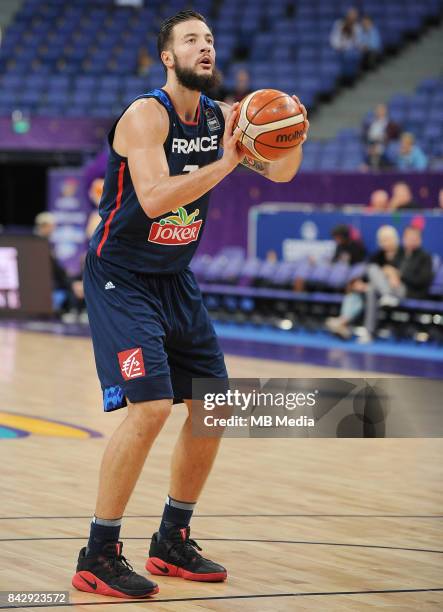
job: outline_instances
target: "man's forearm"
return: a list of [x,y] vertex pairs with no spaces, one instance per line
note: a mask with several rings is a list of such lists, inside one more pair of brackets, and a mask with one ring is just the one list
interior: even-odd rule
[[266,176],[271,180],[277,182],[288,182],[295,176],[302,162],[302,145],[296,147],[289,155],[282,159],[269,163]]
[[232,169],[220,159],[208,165],[191,172],[175,176],[165,176],[151,189],[149,193],[139,198],[141,206],[149,218],[155,218],[164,214],[172,210],[190,203],[199,198],[206,193],[221,181]]

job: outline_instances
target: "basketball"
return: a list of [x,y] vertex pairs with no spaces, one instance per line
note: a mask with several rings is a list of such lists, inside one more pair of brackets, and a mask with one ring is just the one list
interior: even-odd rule
[[306,128],[305,119],[299,105],[291,96],[281,91],[273,89],[263,89],[251,93],[242,100],[239,109],[239,114],[235,124],[234,129],[238,126],[243,132],[238,143],[245,154],[266,162],[278,160],[286,156],[302,141]]

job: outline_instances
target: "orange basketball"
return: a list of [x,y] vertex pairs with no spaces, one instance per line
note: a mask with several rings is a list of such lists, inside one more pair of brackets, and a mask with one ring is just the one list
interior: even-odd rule
[[304,116],[298,104],[292,97],[285,93],[274,89],[263,89],[251,93],[242,100],[239,109],[239,114],[234,126],[238,126],[243,133],[239,141],[240,148],[248,155],[263,161],[272,161],[283,158],[291,152],[302,140],[306,127]]

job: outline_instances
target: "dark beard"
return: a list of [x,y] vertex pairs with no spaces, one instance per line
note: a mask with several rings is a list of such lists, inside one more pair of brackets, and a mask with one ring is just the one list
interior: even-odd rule
[[173,53],[176,77],[180,85],[190,90],[201,92],[206,95],[209,95],[219,89],[222,80],[220,71],[214,66],[212,73],[209,75],[204,74],[200,75],[195,73],[192,69],[182,67],[179,62],[177,56]]

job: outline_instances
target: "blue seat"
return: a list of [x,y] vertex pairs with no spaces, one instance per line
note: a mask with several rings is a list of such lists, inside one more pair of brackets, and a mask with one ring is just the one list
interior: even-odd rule
[[273,276],[271,280],[274,286],[284,286],[291,285],[295,278],[295,274],[297,265],[295,262],[288,262],[282,261],[278,262]]
[[32,106],[32,107],[37,105],[42,97],[42,95],[40,91],[26,91],[22,94],[21,99],[21,104],[28,106]]
[[306,280],[310,283],[320,286],[325,286],[329,285],[328,280],[331,274],[332,268],[331,264],[324,262],[318,262],[311,268],[308,275]]
[[24,80],[22,75],[14,74],[5,74],[2,78],[2,85],[5,89],[9,89],[10,91],[22,88],[24,84]]
[[47,105],[58,106],[62,106],[66,105],[69,101],[70,97],[68,93],[63,91],[58,92],[54,91],[55,92],[48,92],[47,99]]
[[64,113],[64,107],[56,105],[52,105],[48,104],[49,105],[42,105],[37,108],[36,113],[38,116],[47,117],[61,117]]

